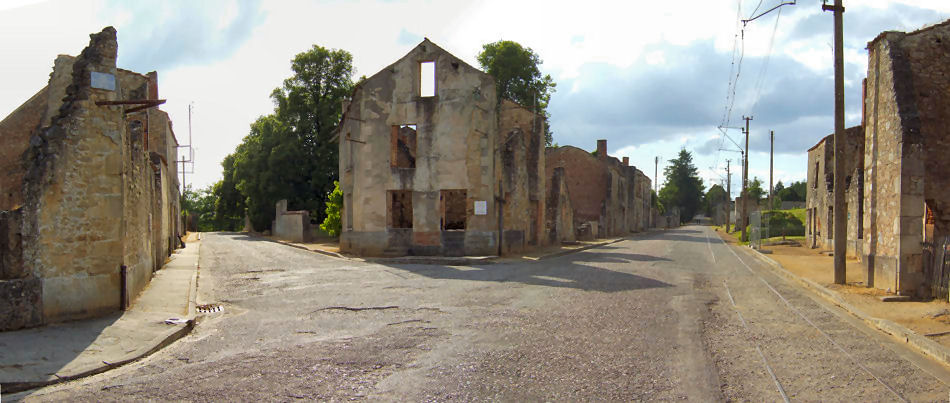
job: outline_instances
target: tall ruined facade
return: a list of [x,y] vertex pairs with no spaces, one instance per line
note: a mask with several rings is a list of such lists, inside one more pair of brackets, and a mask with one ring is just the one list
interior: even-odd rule
[[926,294],[931,281],[924,273],[922,242],[950,236],[950,161],[950,151],[950,103],[946,97],[950,92],[950,20],[912,33],[884,32],[868,44],[869,58],[865,95],[864,175],[863,257],[868,269],[868,282],[877,288],[890,289],[906,294]]
[[108,27],[91,37],[90,45],[77,57],[63,56],[57,57],[48,85],[0,123],[0,142],[3,155],[0,159],[0,275],[0,330],[34,326],[46,323],[93,316],[123,308],[145,287],[152,276],[178,244],[179,191],[174,166],[176,144],[167,114],[151,107],[157,106],[157,74],[142,75],[116,68],[117,45],[115,29]]
[[499,101],[492,77],[470,66],[426,39],[401,59],[357,85],[350,100],[344,105],[344,115],[338,130],[340,182],[344,197],[340,246],[342,251],[363,255],[493,255],[519,251],[543,242],[545,199],[543,172],[543,118],[509,101]]

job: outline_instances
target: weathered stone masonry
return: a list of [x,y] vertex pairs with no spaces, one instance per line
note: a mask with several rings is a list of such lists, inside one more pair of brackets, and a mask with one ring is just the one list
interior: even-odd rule
[[933,214],[933,238],[950,235],[950,161],[950,130],[946,124],[950,119],[950,105],[946,96],[950,91],[950,20],[912,33],[884,32],[868,44],[869,60],[865,101],[864,213],[863,222],[864,231],[863,256],[869,272],[868,282],[878,288],[891,289],[907,294],[924,294],[929,288],[929,281],[923,272],[921,243],[925,240],[925,220],[929,209]]
[[165,113],[154,109],[129,110],[137,105],[106,105],[102,103],[133,101],[150,106],[157,104],[157,78],[115,68],[117,49],[115,30],[110,27],[91,36],[90,44],[78,57],[58,56],[48,86],[0,123],[0,143],[14,158],[4,158],[0,223],[3,233],[0,287],[0,329],[12,329],[63,320],[92,316],[122,308],[139,293],[178,243],[178,187],[174,167],[174,136]]

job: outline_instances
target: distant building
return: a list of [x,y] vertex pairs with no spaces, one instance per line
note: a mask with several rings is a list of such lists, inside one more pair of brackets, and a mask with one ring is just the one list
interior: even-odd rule
[[[812,248],[833,249],[833,212],[834,202],[833,197],[834,179],[834,134],[829,134],[808,150],[808,166],[805,208],[806,212],[805,233],[808,246]],[[845,148],[845,170],[848,174],[845,178],[847,217],[847,255],[856,257],[861,255],[863,232],[861,225],[863,211],[862,198],[864,175],[864,131],[862,125],[846,129],[845,134],[847,141]]]

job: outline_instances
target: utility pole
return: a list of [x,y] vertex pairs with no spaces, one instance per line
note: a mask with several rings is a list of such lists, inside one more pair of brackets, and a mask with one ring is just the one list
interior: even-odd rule
[[834,284],[846,284],[846,248],[847,234],[846,223],[847,217],[844,182],[845,176],[845,133],[844,110],[843,35],[843,11],[842,0],[834,0],[834,6],[822,5],[822,11],[834,11],[834,66],[835,88],[835,119],[834,150],[833,215],[834,269]]
[[768,204],[769,202],[768,210],[774,210],[773,197],[773,178],[774,156],[774,131],[770,131],[770,168],[769,193]]
[[744,116],[741,118],[745,120],[745,127],[744,131],[745,137],[745,150],[743,154],[742,190],[741,195],[742,200],[741,205],[742,206],[741,211],[740,223],[741,227],[741,236],[740,240],[745,241],[747,240],[748,212],[748,201],[747,188],[748,182],[749,138],[749,122],[753,119],[752,115],[748,117]]
[[659,197],[658,192],[658,162],[659,158],[657,155],[655,158],[655,166],[654,187],[655,187],[654,191],[657,195],[657,197]]
[[730,162],[732,161],[727,159],[727,169],[726,167],[727,175],[727,181],[726,179],[727,187],[727,202],[726,204],[727,208],[726,227],[726,231],[727,235],[730,231],[731,213],[735,210],[732,208],[731,197],[731,181]]

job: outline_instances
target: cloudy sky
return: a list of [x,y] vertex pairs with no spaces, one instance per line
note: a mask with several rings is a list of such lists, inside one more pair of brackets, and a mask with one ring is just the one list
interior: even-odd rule
[[[119,67],[141,72],[159,71],[160,96],[169,101],[161,107],[172,115],[180,144],[188,143],[188,104],[194,104],[192,145],[195,149],[195,173],[186,180],[202,188],[220,179],[220,161],[242,140],[254,119],[273,110],[268,94],[290,75],[289,59],[314,44],[351,51],[358,75],[374,75],[426,37],[473,65],[482,44],[502,39],[514,40],[535,50],[545,62],[541,68],[559,84],[549,106],[555,142],[594,150],[597,139],[607,139],[610,155],[630,157],[632,163],[652,176],[654,157],[659,156],[661,168],[683,148],[690,150],[707,186],[724,180],[727,158],[736,168],[742,134],[737,130],[719,131],[718,126],[737,127],[751,114],[750,175],[768,179],[768,131],[775,130],[775,178],[787,182],[805,179],[807,149],[833,130],[832,14],[821,12],[821,0],[798,0],[744,26],[739,21],[779,4],[781,0],[581,1],[328,1],[175,0],[153,1],[73,0],[2,0],[0,12],[0,117],[8,114],[46,84],[56,54],[78,54],[88,42],[88,35],[112,24],[119,32]],[[847,126],[860,124],[860,86],[867,69],[866,44],[880,32],[890,30],[910,31],[950,18],[950,0],[845,0],[845,59]],[[738,194],[739,170],[733,169],[733,194]]]

